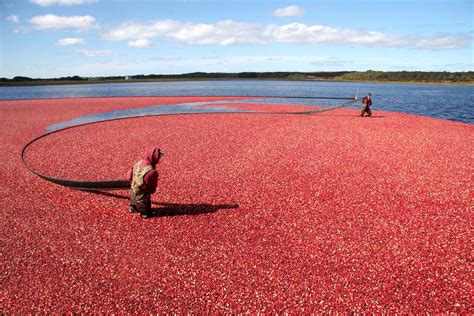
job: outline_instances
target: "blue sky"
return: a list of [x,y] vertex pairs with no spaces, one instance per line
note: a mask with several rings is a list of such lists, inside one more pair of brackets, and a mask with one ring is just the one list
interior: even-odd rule
[[330,0],[318,1],[241,0],[5,0],[0,0],[1,38],[0,77],[26,76],[36,78],[48,78],[64,76],[96,76],[150,74],[175,74],[193,72],[293,71],[381,70],[386,71],[473,71],[473,5],[471,0],[366,0],[354,1]]

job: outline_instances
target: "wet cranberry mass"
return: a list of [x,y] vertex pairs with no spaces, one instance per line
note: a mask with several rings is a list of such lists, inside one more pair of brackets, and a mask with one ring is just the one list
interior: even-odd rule
[[[128,191],[114,191],[103,194],[75,191],[49,183],[33,175],[22,165],[19,155],[22,146],[49,125],[87,114],[152,105],[213,100],[205,97],[144,97],[140,98],[103,98],[0,101],[1,140],[2,252],[2,310],[7,313],[70,312],[92,313],[209,312],[213,313],[306,312],[472,313],[472,161],[474,129],[473,125],[398,113],[376,111],[373,118],[359,118],[357,110],[341,109],[314,115],[223,113],[158,116],[105,122],[73,128],[46,137],[29,147],[25,158],[35,169],[52,176],[83,180],[123,178],[128,168],[142,156],[146,145],[158,145],[166,153],[158,168],[160,176],[157,193],[152,197],[157,216],[143,221],[138,214],[128,213]],[[232,103],[232,107],[285,112],[295,107]]]

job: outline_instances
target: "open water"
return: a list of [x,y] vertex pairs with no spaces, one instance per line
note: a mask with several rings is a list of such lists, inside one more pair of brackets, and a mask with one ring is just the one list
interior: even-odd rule
[[[140,83],[136,82],[111,84],[90,84],[22,87],[0,87],[0,100],[9,100],[51,98],[146,96],[268,96],[291,97],[338,97],[346,98],[354,97],[357,93],[359,97],[365,96],[368,92],[372,93],[373,111],[381,110],[407,113],[474,124],[474,86],[432,85],[373,83],[299,81],[225,80],[227,81],[185,81]],[[285,99],[267,99],[267,103],[285,103],[324,106],[330,106],[342,101],[335,100]],[[353,108],[359,108],[361,104],[357,103]]]

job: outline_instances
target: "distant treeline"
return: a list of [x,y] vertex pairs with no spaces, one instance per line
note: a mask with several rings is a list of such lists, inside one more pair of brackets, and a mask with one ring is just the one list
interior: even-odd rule
[[474,71],[466,72],[427,72],[415,71],[407,72],[409,71],[393,72],[371,71],[364,72],[348,72],[335,78],[338,80],[361,81],[385,81],[408,82],[444,82],[453,83],[474,82]]
[[134,79],[285,79],[289,80],[306,79],[334,79],[339,76],[349,73],[348,71],[342,71],[338,72],[251,72],[229,73],[214,73],[198,72],[175,75],[137,75],[131,77]]
[[105,82],[124,81],[135,80],[139,81],[182,80],[229,79],[262,79],[285,80],[325,80],[348,81],[375,81],[398,82],[420,82],[455,83],[474,83],[474,72],[432,72],[410,71],[391,72],[375,71],[370,70],[363,72],[350,71],[328,72],[251,72],[229,73],[216,73],[198,72],[182,74],[175,74],[167,75],[159,74],[123,76],[87,77],[74,76],[46,79],[38,79],[20,76],[15,77],[11,79],[5,78],[0,78],[0,85],[23,85],[72,83]]

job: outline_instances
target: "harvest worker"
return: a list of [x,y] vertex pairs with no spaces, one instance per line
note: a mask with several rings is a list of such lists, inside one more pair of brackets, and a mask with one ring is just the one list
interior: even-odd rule
[[362,103],[361,113],[360,116],[363,117],[366,112],[369,117],[373,114],[372,113],[370,109],[370,107],[372,104],[371,97],[371,93],[367,93],[369,94],[367,96],[363,98]]
[[131,183],[130,198],[130,213],[139,212],[144,219],[148,218],[152,216],[151,203],[151,194],[155,193],[158,181],[158,173],[155,168],[163,154],[158,147],[148,147],[145,154],[145,158],[136,162],[134,166],[127,171],[126,179]]

